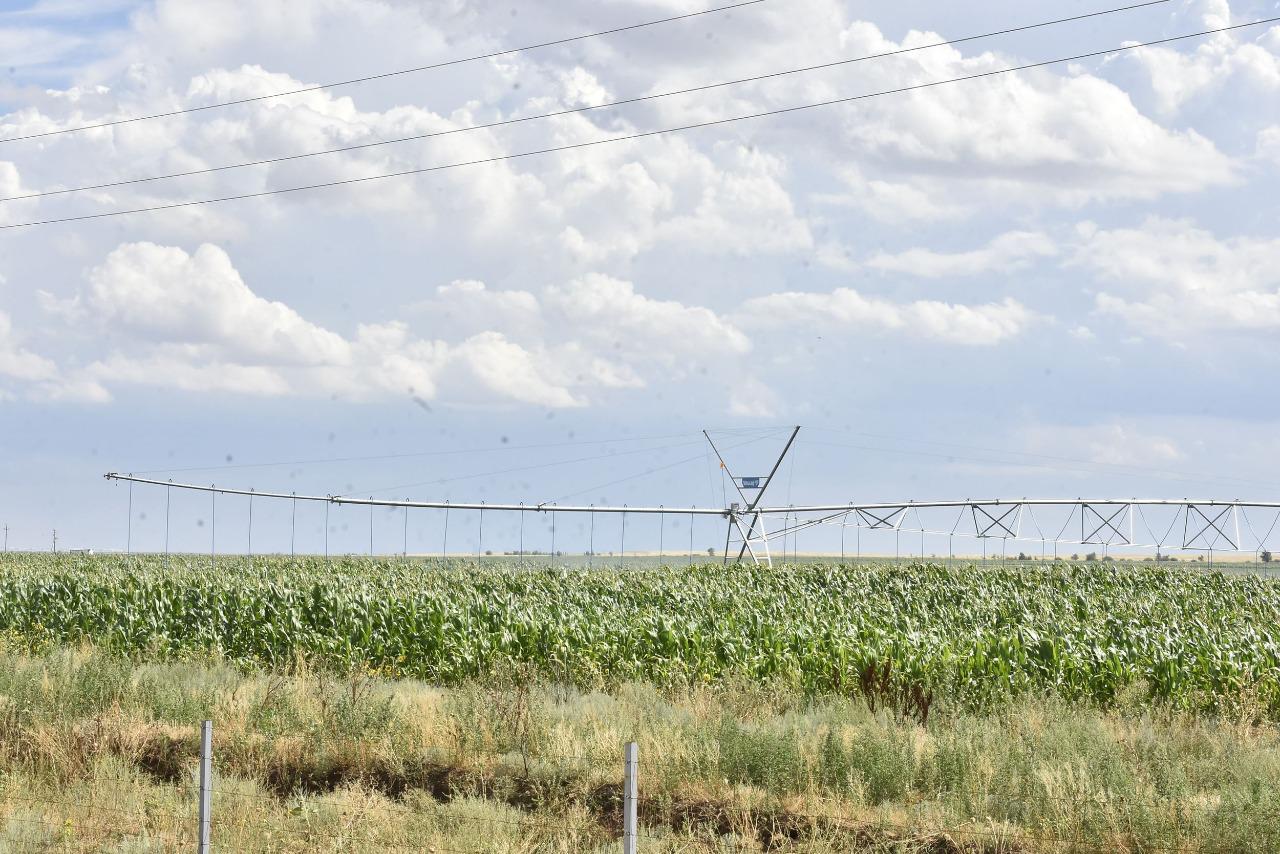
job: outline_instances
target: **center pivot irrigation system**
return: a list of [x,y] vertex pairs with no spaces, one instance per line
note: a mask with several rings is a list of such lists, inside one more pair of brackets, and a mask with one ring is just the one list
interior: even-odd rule
[[1174,499],[979,499],[771,506],[762,501],[801,430],[795,426],[766,476],[736,476],[707,431],[702,432],[740,499],[723,508],[659,506],[560,505],[556,503],[508,504],[476,502],[363,499],[340,495],[308,495],[200,485],[110,472],[104,476],[109,480],[209,493],[244,496],[250,499],[250,552],[252,543],[252,502],[255,498],[346,505],[406,509],[406,524],[409,509],[444,511],[446,528],[449,511],[480,511],[482,533],[484,512],[550,514],[553,533],[555,514],[621,515],[625,549],[625,524],[627,515],[719,517],[727,521],[723,559],[725,563],[745,561],[772,566],[772,545],[801,531],[822,526],[839,526],[843,557],[846,529],[854,528],[860,540],[862,530],[885,532],[919,535],[923,557],[925,536],[947,537],[950,555],[955,536],[982,540],[985,555],[987,540],[1039,542],[1043,558],[1062,544],[1155,550],[1157,555],[1172,550],[1258,554],[1269,549],[1280,522],[1280,502]]

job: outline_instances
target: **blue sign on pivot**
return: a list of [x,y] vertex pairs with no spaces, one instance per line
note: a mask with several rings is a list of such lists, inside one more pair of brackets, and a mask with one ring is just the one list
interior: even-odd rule
[[742,488],[747,489],[759,489],[761,478],[757,477],[742,477],[741,482]]

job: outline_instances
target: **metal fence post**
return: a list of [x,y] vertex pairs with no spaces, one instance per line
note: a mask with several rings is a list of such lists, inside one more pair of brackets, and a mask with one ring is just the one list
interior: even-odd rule
[[199,800],[198,854],[209,854],[210,848],[212,769],[212,721],[206,720],[201,723],[201,749],[199,779],[200,790]]
[[623,817],[623,854],[637,854],[638,746],[636,742],[630,742],[625,745],[624,756]]

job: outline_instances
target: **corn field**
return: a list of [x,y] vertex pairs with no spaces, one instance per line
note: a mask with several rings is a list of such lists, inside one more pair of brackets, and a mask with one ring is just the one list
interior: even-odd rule
[[937,701],[978,709],[1017,696],[1049,694],[1106,705],[1122,691],[1142,690],[1170,707],[1203,712],[1246,701],[1270,718],[1280,717],[1280,584],[1256,576],[1213,573],[1163,565],[1073,565],[949,568],[935,565],[791,566],[772,568],[709,566],[630,571],[453,567],[431,562],[265,558],[225,560],[212,570],[207,559],[102,556],[76,558],[11,554],[0,566],[0,633],[31,649],[85,642],[140,658],[173,659],[211,654],[250,668],[298,662],[342,672],[355,670],[453,684],[514,671],[590,687],[637,680],[668,684],[722,681],[774,682],[815,694],[859,695],[923,718]]

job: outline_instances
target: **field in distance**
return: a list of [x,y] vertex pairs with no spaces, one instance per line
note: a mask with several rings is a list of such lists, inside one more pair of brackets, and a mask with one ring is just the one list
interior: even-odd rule
[[362,672],[455,684],[520,666],[545,678],[585,688],[605,688],[635,679],[666,686],[736,680],[785,684],[802,694],[860,696],[924,720],[936,703],[979,710],[1009,698],[1047,694],[1104,705],[1124,690],[1137,685],[1157,703],[1201,713],[1248,701],[1272,719],[1280,716],[1280,585],[1258,575],[1209,572],[1172,564],[1001,566],[874,564],[853,566],[805,564],[768,568],[711,566],[593,571],[392,560],[289,558],[223,559],[212,572],[207,558],[160,557],[11,555],[0,564],[0,630],[35,649],[90,642],[105,650],[163,660],[206,654],[244,666],[273,667],[304,659],[312,667],[337,673]]

